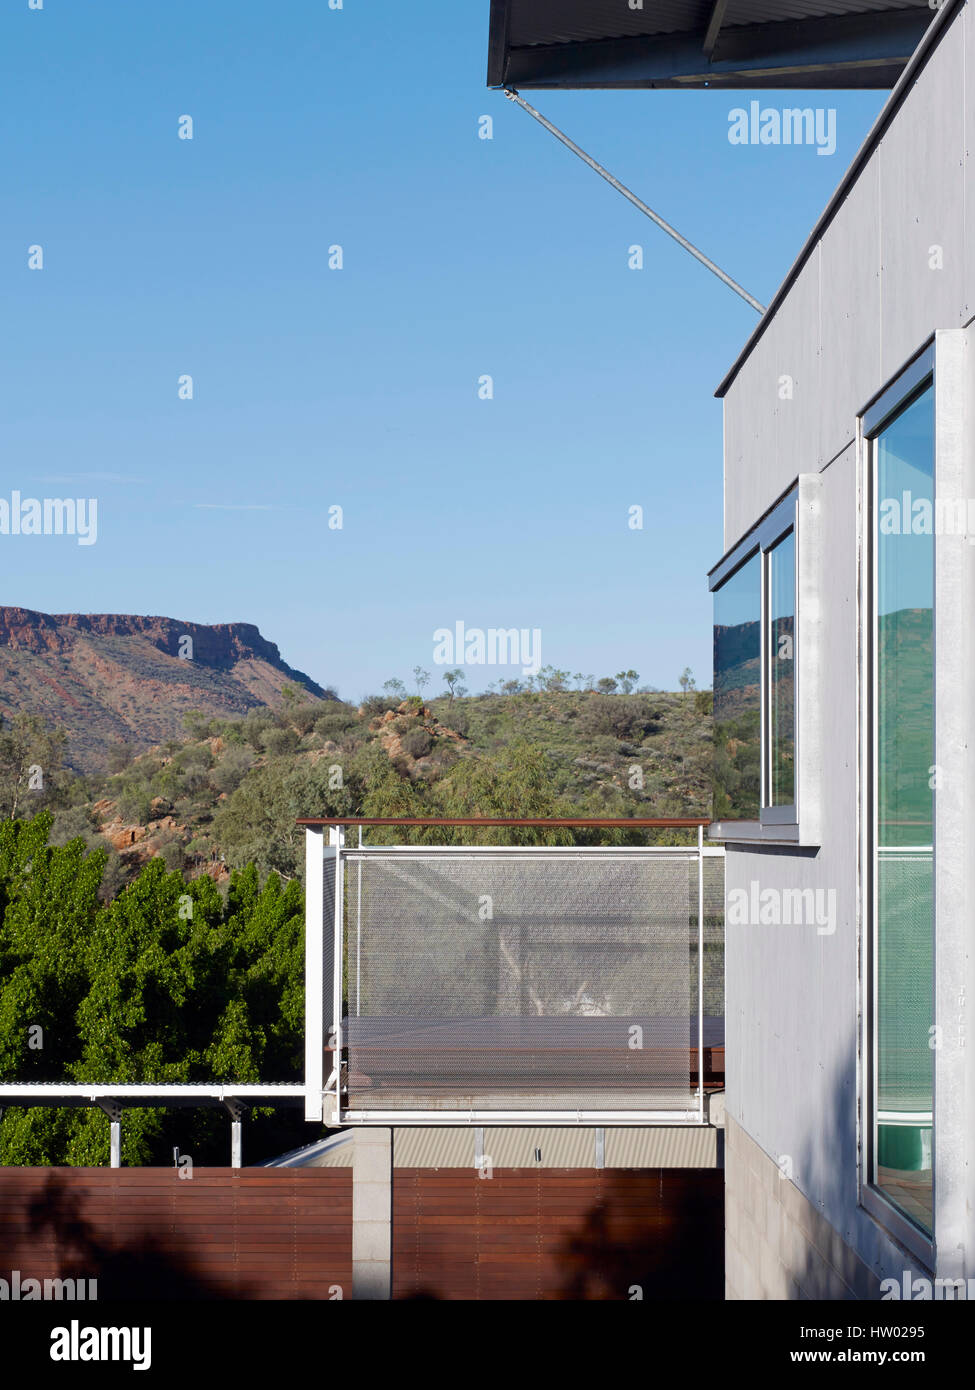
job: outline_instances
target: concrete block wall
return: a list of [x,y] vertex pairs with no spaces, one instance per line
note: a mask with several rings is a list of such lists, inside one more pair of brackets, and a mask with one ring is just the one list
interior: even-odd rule
[[392,1145],[392,1130],[387,1128],[365,1128],[355,1132],[352,1169],[353,1200],[352,1231],[353,1297],[358,1300],[387,1300],[391,1297]]
[[778,1165],[729,1117],[726,1123],[725,1179],[726,1221],[726,1295],[729,1300],[874,1300],[880,1297],[880,1280],[794,1184],[782,1174]]

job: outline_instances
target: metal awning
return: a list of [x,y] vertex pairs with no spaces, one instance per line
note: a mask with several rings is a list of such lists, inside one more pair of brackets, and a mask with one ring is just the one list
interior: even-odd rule
[[638,0],[491,0],[487,85],[519,89],[648,88],[892,88],[937,11],[925,0]]

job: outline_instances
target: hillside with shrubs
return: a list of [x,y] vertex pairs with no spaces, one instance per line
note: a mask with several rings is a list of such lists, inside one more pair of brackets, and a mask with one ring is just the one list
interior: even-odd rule
[[[253,863],[262,877],[276,871],[286,882],[299,874],[303,851],[298,816],[468,816],[679,817],[709,814],[712,742],[710,693],[557,688],[406,698],[399,682],[359,703],[308,701],[287,685],[280,708],[258,707],[229,720],[192,711],[184,717],[184,735],[138,755],[123,744],[110,751],[107,773],[85,777],[67,768],[65,735],[36,716],[20,715],[0,729],[0,815],[8,818],[50,811],[52,844],[64,844],[75,837],[109,852],[104,891],[112,893],[154,856],[189,877],[206,874],[223,883],[233,869]],[[41,769],[41,785],[31,785],[30,768]]]

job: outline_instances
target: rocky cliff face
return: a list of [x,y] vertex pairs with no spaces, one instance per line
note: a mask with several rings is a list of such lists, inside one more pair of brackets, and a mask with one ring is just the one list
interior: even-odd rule
[[0,714],[9,717],[21,710],[39,713],[68,732],[68,760],[78,771],[95,771],[113,746],[125,742],[139,751],[183,733],[182,717],[192,708],[213,716],[238,716],[254,706],[279,704],[285,684],[301,689],[309,699],[327,698],[328,692],[281,660],[277,646],[263,637],[255,625],[244,623],[206,625],[157,616],[110,614],[47,614],[16,607],[0,607]]

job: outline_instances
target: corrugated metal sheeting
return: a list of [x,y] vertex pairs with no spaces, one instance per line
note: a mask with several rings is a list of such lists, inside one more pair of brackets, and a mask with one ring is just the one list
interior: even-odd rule
[[[487,1127],[479,1131],[469,1127],[396,1127],[393,1137],[393,1166],[397,1168],[475,1168],[479,1133],[482,1137],[481,1159],[493,1169],[526,1168],[553,1169],[596,1167],[597,1157],[597,1130],[591,1127]],[[604,1166],[608,1168],[707,1168],[717,1166],[717,1130],[712,1127],[687,1127],[605,1128],[604,1133]],[[265,1166],[290,1167],[352,1167],[356,1134],[344,1131],[323,1141],[286,1155]]]
[[512,46],[555,43],[640,35],[652,35],[683,31],[706,26],[712,5],[708,0],[661,0],[640,10],[634,10],[616,0],[511,0],[508,38]]
[[[631,9],[619,0],[510,0],[508,40],[513,47],[622,37],[705,32],[715,8],[714,0],[654,0],[641,9]],[[746,25],[925,8],[928,0],[729,0],[722,22],[724,30]]]
[[937,10],[926,0],[651,0],[637,8],[618,0],[491,0],[488,85],[533,88],[646,88],[676,86],[889,88],[893,86]]
[[702,1168],[715,1167],[717,1163],[717,1128],[679,1128],[629,1129],[622,1128],[607,1130],[605,1144],[605,1164],[607,1168],[631,1169],[661,1168]]

